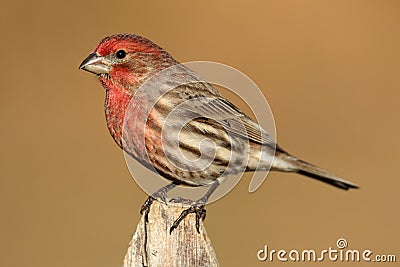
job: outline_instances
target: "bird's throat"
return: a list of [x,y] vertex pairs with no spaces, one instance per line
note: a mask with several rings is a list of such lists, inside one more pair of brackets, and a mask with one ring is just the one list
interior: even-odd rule
[[132,96],[128,94],[122,90],[116,87],[106,90],[105,109],[105,113],[107,125],[111,135],[119,146],[122,147],[122,133],[123,131],[125,114],[130,102]]

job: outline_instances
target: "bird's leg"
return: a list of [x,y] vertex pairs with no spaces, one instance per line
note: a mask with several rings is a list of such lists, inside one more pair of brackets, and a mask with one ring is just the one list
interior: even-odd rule
[[191,213],[195,213],[196,215],[196,228],[198,233],[200,233],[199,229],[200,225],[200,219],[204,220],[206,216],[205,204],[206,205],[209,198],[221,183],[217,179],[211,186],[210,188],[203,197],[196,201],[191,201],[186,199],[180,198],[175,198],[171,201],[175,203],[179,203],[188,204],[188,201],[190,206],[189,208],[184,210],[180,215],[174,222],[170,229],[170,234],[172,233],[175,228],[177,228],[180,223],[185,217]]
[[148,215],[150,211],[150,208],[153,202],[158,199],[166,203],[166,193],[178,185],[175,183],[171,183],[161,188],[148,197],[147,199],[142,206],[140,210],[140,214],[145,214],[145,221],[147,224],[148,220]]

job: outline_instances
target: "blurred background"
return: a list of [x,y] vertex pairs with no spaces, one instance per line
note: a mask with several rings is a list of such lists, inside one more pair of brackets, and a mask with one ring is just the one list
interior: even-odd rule
[[[131,177],[125,163],[123,154],[109,135],[105,122],[103,106],[105,92],[94,76],[78,70],[79,64],[94,48],[101,38],[114,33],[134,33],[145,36],[166,49],[180,61],[206,60],[220,62],[239,69],[255,81],[267,98],[275,116],[278,142],[291,153],[330,170],[360,185],[362,189],[346,192],[294,174],[271,173],[260,189],[251,195],[247,190],[250,180],[245,177],[231,193],[208,207],[205,225],[222,266],[304,265],[304,263],[259,262],[256,253],[266,245],[275,250],[336,248],[336,239],[346,238],[349,249],[370,249],[376,254],[395,254],[400,262],[399,225],[399,191],[400,127],[399,123],[400,53],[400,1],[318,1],[248,1],[244,3],[229,1],[127,1],[111,2],[99,1],[10,1],[2,5],[0,48],[2,52],[0,114],[1,127],[0,152],[0,266],[120,266],[139,218],[139,209],[146,197]],[[346,266],[350,263],[325,261],[325,265]],[[396,263],[380,263],[379,266],[395,266]]]

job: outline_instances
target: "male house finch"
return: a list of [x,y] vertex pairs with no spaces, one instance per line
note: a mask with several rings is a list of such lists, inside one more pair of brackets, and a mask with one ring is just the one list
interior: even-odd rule
[[[81,64],[79,68],[96,74],[106,91],[105,108],[107,126],[116,143],[130,155],[145,166],[156,171],[173,182],[160,190],[146,201],[141,211],[146,211],[146,216],[155,197],[165,199],[165,193],[178,184],[193,186],[211,185],[208,193],[180,215],[171,228],[171,232],[188,213],[196,213],[196,225],[198,229],[199,219],[204,219],[205,213],[204,207],[210,195],[220,184],[219,178],[245,171],[270,170],[299,173],[324,182],[342,189],[357,188],[356,185],[314,165],[310,164],[291,155],[273,142],[268,133],[220,94],[212,85],[205,81],[197,74],[179,63],[167,52],[146,38],[131,34],[119,34],[103,38],[95,49]],[[200,160],[190,162],[183,154]],[[143,90],[144,85],[153,79],[152,83]],[[213,142],[200,142],[206,137]],[[156,76],[165,71],[166,75]]]

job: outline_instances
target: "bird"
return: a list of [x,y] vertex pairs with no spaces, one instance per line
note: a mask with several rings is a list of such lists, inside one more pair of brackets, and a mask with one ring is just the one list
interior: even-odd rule
[[[115,34],[102,39],[95,48],[80,64],[79,69],[95,74],[105,89],[105,114],[108,130],[119,147],[144,166],[156,172],[171,183],[150,195],[140,210],[145,213],[147,221],[151,204],[157,199],[166,200],[166,193],[177,185],[184,185],[192,187],[209,186],[208,192],[199,200],[190,202],[190,207],[182,212],[170,228],[171,233],[188,214],[196,213],[196,227],[199,232],[199,221],[205,218],[205,206],[209,197],[221,183],[231,175],[243,172],[266,170],[297,173],[345,190],[359,188],[356,184],[342,178],[324,169],[291,155],[273,140],[267,131],[227,99],[211,84],[194,71],[183,65],[165,50],[147,38],[134,34]],[[186,201],[181,198],[177,198],[173,201]]]

